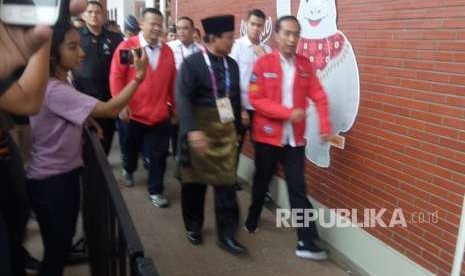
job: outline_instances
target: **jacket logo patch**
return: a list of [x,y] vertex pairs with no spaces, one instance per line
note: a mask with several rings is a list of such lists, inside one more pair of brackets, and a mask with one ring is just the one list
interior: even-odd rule
[[249,82],[252,83],[256,83],[257,81],[257,75],[254,73],[253,73],[250,78]]
[[251,83],[249,86],[248,90],[250,91],[248,92],[257,92],[258,90],[258,85],[254,83]]
[[276,73],[270,72],[267,72],[263,73],[263,76],[266,78],[278,78],[278,75]]
[[309,74],[307,72],[303,71],[302,70],[299,74],[299,76],[305,79],[308,79],[309,78]]
[[271,126],[267,125],[265,127],[264,125],[264,129],[263,127],[265,133],[269,135],[272,134],[273,130],[273,128]]

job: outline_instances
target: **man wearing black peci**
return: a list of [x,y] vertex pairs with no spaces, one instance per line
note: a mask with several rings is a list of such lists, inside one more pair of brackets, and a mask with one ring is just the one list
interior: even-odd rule
[[239,210],[234,186],[236,179],[237,131],[242,128],[239,71],[237,63],[228,56],[234,42],[234,17],[230,15],[206,18],[201,21],[206,33],[204,40],[207,46],[200,52],[193,54],[185,59],[181,67],[177,80],[176,91],[180,130],[180,176],[182,184],[182,204],[183,216],[188,238],[191,243],[198,244],[202,241],[202,229],[204,217],[204,204],[207,185],[213,186],[215,197],[215,207],[218,243],[219,247],[233,254],[241,254],[247,252],[246,248],[239,244],[235,239],[239,218]]

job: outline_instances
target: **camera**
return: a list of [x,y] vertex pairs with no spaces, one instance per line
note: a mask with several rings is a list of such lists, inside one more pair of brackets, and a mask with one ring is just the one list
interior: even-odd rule
[[121,49],[120,52],[120,63],[123,65],[129,65],[134,63],[133,49],[135,51],[138,57],[141,57],[142,53],[142,49],[140,48],[134,48],[132,49]]

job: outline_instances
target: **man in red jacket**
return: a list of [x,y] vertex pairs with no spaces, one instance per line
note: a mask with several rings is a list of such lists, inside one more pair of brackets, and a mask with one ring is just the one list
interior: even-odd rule
[[[260,58],[255,64],[249,87],[249,99],[251,104],[256,110],[252,127],[255,144],[255,165],[256,169],[253,181],[252,198],[248,216],[244,226],[247,231],[251,233],[255,232],[268,186],[278,163],[282,163],[288,188],[290,204],[292,209],[314,209],[306,195],[304,173],[305,151],[305,141],[304,137],[306,122],[305,110],[308,104],[308,99],[313,101],[318,111],[321,136],[322,142],[326,142],[330,136],[331,128],[329,120],[327,97],[318,79],[313,73],[310,61],[304,57],[295,54],[300,35],[300,24],[294,16],[284,16],[277,20],[275,28],[278,49]],[[313,241],[318,237],[315,225],[297,228],[298,243],[296,253],[299,257],[317,260],[327,259],[326,252],[318,247]],[[313,143],[320,141],[309,141]]]
[[145,149],[149,151],[150,157],[148,187],[151,202],[158,207],[164,207],[168,205],[168,201],[163,195],[167,153],[169,145],[170,123],[171,110],[174,106],[174,83],[176,71],[174,57],[170,47],[160,41],[163,29],[163,16],[159,10],[154,8],[146,8],[143,13],[140,35],[131,38],[121,43],[113,55],[110,78],[110,86],[113,97],[129,82],[135,78],[135,70],[133,66],[128,64],[122,64],[120,51],[124,49],[141,48],[147,52],[149,64],[145,78],[142,82],[127,108],[119,115],[122,120],[129,120],[128,129],[128,136],[126,140],[126,150],[127,158],[123,162],[124,169],[123,175],[131,187],[134,183],[133,172],[137,169],[138,157],[141,146],[146,142]]

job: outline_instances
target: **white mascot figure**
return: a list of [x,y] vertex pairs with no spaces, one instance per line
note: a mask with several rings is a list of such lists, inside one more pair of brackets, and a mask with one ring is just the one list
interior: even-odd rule
[[[350,130],[356,118],[359,106],[360,90],[358,67],[353,49],[347,38],[337,27],[337,13],[335,0],[301,0],[297,15],[301,28],[301,37],[296,52],[309,58],[315,71],[328,95],[331,120],[334,134],[346,132]],[[318,115],[312,102],[307,112],[306,140],[307,138],[306,156],[313,163],[321,167],[330,167],[330,145],[320,143],[319,132]],[[278,17],[291,14],[291,5],[290,0],[277,0]]]

